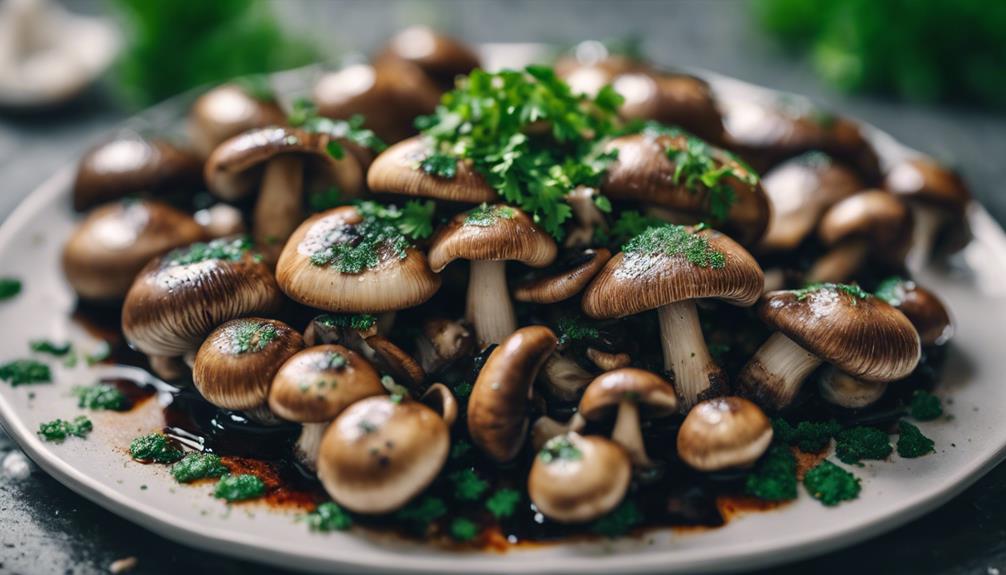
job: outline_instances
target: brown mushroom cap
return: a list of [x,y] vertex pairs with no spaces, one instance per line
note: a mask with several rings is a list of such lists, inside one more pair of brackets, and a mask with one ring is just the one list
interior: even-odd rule
[[[668,155],[668,150],[686,150],[690,136],[644,133],[615,138],[606,146],[609,151],[617,151],[618,157],[609,167],[601,186],[602,191],[613,199],[638,201],[669,208],[701,219],[709,214],[709,191],[704,187],[686,186],[682,180],[680,184],[675,183],[676,164]],[[726,151],[708,145],[710,155],[718,166],[728,166],[733,173],[741,176],[728,175],[722,180],[733,190],[734,202],[721,226],[745,245],[755,244],[764,234],[769,218],[769,205],[767,197],[755,174]]]
[[441,383],[434,383],[423,394],[419,400],[440,415],[448,426],[452,426],[457,419],[459,412],[459,407],[458,402],[454,395],[448,387]]
[[224,238],[204,244],[197,244],[177,249],[149,262],[137,276],[125,298],[122,311],[122,328],[127,341],[141,351],[150,355],[178,356],[195,349],[210,331],[227,320],[255,314],[267,315],[277,312],[282,303],[282,295],[269,269],[249,250],[250,242],[243,238]]
[[380,335],[376,335],[366,338],[365,342],[374,352],[373,361],[381,371],[388,374],[411,391],[416,393],[427,375],[416,360],[390,340]]
[[289,238],[278,260],[276,275],[279,285],[286,295],[303,304],[328,311],[347,313],[375,313],[398,310],[417,305],[429,299],[440,288],[441,278],[431,271],[424,254],[414,247],[406,248],[404,255],[389,249],[380,250],[378,265],[358,273],[344,273],[330,265],[316,265],[310,260],[313,256],[340,242],[349,242],[358,237],[358,225],[364,221],[355,207],[345,206],[314,215],[299,226]]
[[415,136],[393,145],[379,155],[371,165],[367,173],[367,183],[370,190],[375,193],[390,193],[408,196],[417,196],[457,202],[474,203],[492,202],[498,199],[497,193],[467,161],[457,160],[455,177],[448,179],[426,173],[419,165],[432,153],[432,144],[428,139],[421,136]]
[[923,346],[944,344],[953,336],[954,328],[949,313],[944,305],[934,293],[918,285],[914,281],[897,278],[893,278],[885,281],[877,291],[877,295],[902,312],[911,322],[918,332]]
[[94,209],[76,229],[65,245],[62,257],[63,268],[66,279],[81,298],[96,300],[120,299],[125,296],[135,277],[147,262],[166,251],[204,239],[204,231],[189,215],[160,202],[138,200],[107,204]]
[[542,365],[556,347],[557,341],[555,334],[544,326],[529,326],[517,330],[493,350],[475,381],[468,403],[467,414],[467,424],[473,443],[498,462],[505,462],[513,459],[522,447],[528,428],[528,404],[533,381]]
[[914,201],[930,204],[963,217],[963,212],[972,198],[971,194],[959,174],[940,165],[931,159],[915,158],[898,163],[887,173],[884,186],[893,193]]
[[421,26],[413,26],[400,31],[389,40],[378,60],[385,58],[395,58],[409,62],[417,66],[440,86],[446,90],[452,87],[457,76],[467,74],[479,66],[479,58],[471,48],[455,39],[442,35],[427,27]]
[[326,422],[332,420],[350,405],[365,398],[385,394],[378,372],[360,355],[340,345],[320,345],[300,351],[283,363],[273,379],[268,398],[269,406],[273,413],[286,420],[300,422]]
[[844,240],[855,238],[861,238],[867,240],[875,250],[880,250],[891,256],[904,255],[911,233],[912,218],[909,209],[894,195],[882,190],[867,190],[846,198],[833,205],[823,216],[818,229],[819,236],[826,245],[832,246]]
[[554,303],[568,299],[581,292],[592,279],[596,276],[611,257],[610,251],[605,248],[574,250],[565,257],[559,259],[555,265],[543,275],[535,277],[518,285],[513,292],[513,298],[519,301],[546,304]]
[[257,318],[242,318],[226,322],[211,332],[196,354],[192,375],[195,386],[207,401],[224,409],[245,410],[260,407],[267,402],[274,377],[284,363],[303,348],[303,340],[300,334],[284,323],[277,320]]
[[231,83],[218,86],[201,95],[194,103],[190,111],[188,122],[188,134],[196,152],[206,158],[219,143],[248,130],[273,125],[280,125],[286,123],[286,116],[273,99],[264,100],[255,97],[239,84]]
[[468,355],[473,351],[475,340],[472,329],[464,323],[441,318],[431,318],[423,322],[421,335],[417,336],[415,340],[418,359],[424,371],[428,373],[435,373]]
[[768,418],[756,404],[739,397],[723,397],[702,401],[692,408],[681,425],[677,438],[677,449],[679,457],[691,467],[703,472],[750,466],[761,456],[771,443],[773,430]]
[[580,401],[579,413],[588,420],[594,421],[607,419],[612,416],[622,401],[630,401],[639,406],[642,414],[646,417],[664,417],[677,412],[678,402],[673,387],[659,375],[642,369],[628,367],[603,373],[596,378],[587,388]]
[[201,163],[194,155],[162,140],[147,140],[135,134],[127,134],[89,149],[80,160],[73,188],[73,202],[75,210],[82,211],[99,204],[137,193],[145,192],[155,195],[162,195],[168,192],[194,190],[201,186]]
[[433,481],[446,461],[450,445],[449,428],[439,415],[421,403],[410,401],[397,402],[390,397],[380,396],[360,400],[344,410],[328,428],[321,443],[317,465],[319,478],[329,495],[341,505],[355,512],[379,514],[393,511],[401,507]]
[[482,261],[496,261],[515,260],[532,267],[542,268],[555,260],[558,249],[552,237],[537,226],[526,213],[519,209],[501,204],[494,204],[458,214],[436,232],[432,239],[429,254],[431,268],[436,272],[440,272],[455,259]]
[[794,291],[779,291],[767,293],[758,308],[759,317],[767,324],[822,360],[857,378],[880,382],[900,379],[910,374],[918,363],[921,353],[919,336],[909,320],[900,312],[882,300],[871,295],[863,298],[835,288],[823,287],[804,292]]
[[722,268],[700,267],[690,262],[685,255],[668,255],[663,252],[652,253],[623,251],[612,258],[584,292],[582,306],[587,315],[596,318],[617,318],[635,314],[680,301],[707,298],[716,298],[735,305],[751,306],[761,294],[764,279],[761,269],[750,254],[727,236],[713,230],[701,230],[693,233],[707,239],[710,248],[725,255],[725,264]]

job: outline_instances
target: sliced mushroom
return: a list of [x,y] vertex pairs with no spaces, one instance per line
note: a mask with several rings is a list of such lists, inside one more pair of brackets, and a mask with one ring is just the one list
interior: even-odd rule
[[901,311],[911,322],[919,333],[922,346],[943,345],[953,336],[954,327],[947,309],[934,293],[918,285],[913,281],[897,277],[892,277],[883,281],[878,287],[875,295]]
[[441,318],[432,318],[423,323],[421,334],[415,339],[419,362],[423,370],[429,374],[437,373],[448,367],[456,361],[471,354],[474,347],[474,337],[472,331],[465,323]]
[[283,125],[286,121],[286,116],[271,95],[265,97],[259,94],[253,94],[245,87],[238,83],[230,83],[215,87],[203,94],[194,102],[188,118],[188,135],[196,152],[205,159],[222,142],[243,132],[272,125]]
[[453,202],[474,203],[492,202],[498,199],[497,193],[468,162],[461,160],[456,161],[456,173],[453,178],[443,178],[425,172],[421,167],[422,162],[434,152],[432,142],[424,137],[416,136],[393,145],[378,156],[371,165],[367,173],[367,185],[372,192],[424,197]]
[[720,471],[726,469],[751,467],[772,443],[773,431],[770,421],[757,405],[741,397],[724,397],[703,401],[693,407],[682,423],[677,438],[677,451],[680,458],[691,467],[702,472]]
[[513,298],[519,301],[543,304],[556,303],[570,298],[580,293],[601,270],[612,256],[607,248],[589,249],[573,250],[560,257],[554,265],[547,268],[541,276],[535,277],[516,286],[513,292]]
[[872,382],[859,379],[842,372],[833,366],[828,366],[821,371],[817,379],[819,393],[823,399],[829,403],[842,407],[852,409],[861,409],[879,401],[883,396],[889,386],[887,382]]

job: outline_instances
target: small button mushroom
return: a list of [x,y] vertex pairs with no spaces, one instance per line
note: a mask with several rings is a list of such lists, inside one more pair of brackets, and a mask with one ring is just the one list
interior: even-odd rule
[[190,111],[187,128],[189,137],[194,149],[201,157],[206,158],[223,141],[249,130],[274,125],[286,124],[286,116],[280,108],[271,93],[252,93],[247,87],[237,83],[228,83],[211,89],[196,99]]
[[677,449],[679,457],[692,468],[704,472],[710,472],[749,467],[756,462],[772,442],[773,430],[769,420],[759,407],[746,399],[735,397],[723,397],[703,401],[693,407],[682,423],[677,438]]
[[369,514],[385,514],[400,508],[429,485],[441,470],[448,456],[450,441],[448,426],[438,414],[421,403],[379,395],[358,401],[343,411],[327,429],[321,443],[318,460],[318,477],[328,494],[339,504],[355,512]]
[[217,203],[210,207],[198,210],[193,216],[195,220],[205,231],[210,238],[216,238],[244,234],[246,230],[242,215],[240,210],[230,205],[222,203]]
[[402,236],[392,236],[374,228],[356,207],[344,206],[314,215],[296,229],[286,244],[277,263],[276,276],[279,286],[289,298],[311,307],[341,313],[382,313],[411,307],[427,301],[440,288],[441,278],[431,271],[425,255]]
[[595,318],[620,318],[653,309],[658,309],[665,368],[674,375],[674,385],[685,412],[700,400],[722,394],[727,384],[725,375],[710,355],[705,343],[695,304],[696,300],[715,298],[733,305],[747,307],[754,304],[762,292],[763,280],[762,271],[752,256],[733,240],[713,230],[666,225],[648,230],[624,246],[622,252],[612,258],[583,294],[582,307],[586,314]]
[[65,245],[62,256],[62,264],[66,279],[81,298],[91,300],[119,300],[125,296],[138,272],[154,257],[170,250],[204,239],[203,231],[190,216],[163,203],[146,200],[129,200],[101,206],[89,213],[85,220],[77,227]]
[[625,352],[614,353],[603,351],[592,347],[588,347],[585,352],[587,356],[597,367],[603,371],[609,371],[622,368],[627,367],[631,364],[631,356]]
[[130,195],[143,193],[158,197],[175,191],[188,192],[201,186],[201,164],[195,156],[163,140],[148,140],[133,133],[126,133],[89,149],[80,160],[73,188],[73,203],[75,211],[83,211],[99,204],[116,200]]
[[433,383],[420,398],[420,402],[428,406],[440,415],[448,427],[452,427],[457,419],[459,411],[459,405],[454,395],[448,387],[441,383]]
[[596,201],[600,194],[596,189],[584,186],[579,186],[565,196],[566,203],[570,206],[575,224],[567,235],[563,245],[568,248],[585,248],[595,244],[595,235],[597,230],[607,231],[608,227],[604,213],[598,207]]
[[535,458],[528,476],[528,494],[537,509],[548,518],[561,523],[582,523],[601,517],[616,507],[625,496],[631,477],[631,466],[625,451],[617,444],[600,436],[582,436],[577,433],[569,433],[554,438],[547,442]]
[[560,302],[579,294],[600,271],[612,256],[607,248],[569,250],[540,275],[518,284],[513,291],[513,297],[518,301],[543,304],[548,304]]
[[[602,193],[613,199],[637,201],[669,209],[693,223],[702,220],[711,220],[743,245],[755,245],[765,232],[770,213],[768,200],[756,174],[726,151],[712,146],[695,137],[676,129],[652,131],[616,138],[608,144],[607,150],[619,154],[609,167],[601,186]],[[715,173],[715,183],[710,187],[697,177],[688,175],[696,168],[706,173]]]
[[827,366],[820,373],[817,379],[819,393],[826,402],[842,407],[852,409],[860,409],[868,406],[880,400],[886,391],[888,386],[887,382],[872,382],[859,379],[842,372],[833,366]]
[[473,443],[494,460],[501,463],[511,461],[522,448],[528,429],[528,405],[531,395],[533,382],[541,366],[557,345],[557,338],[551,330],[542,326],[530,326],[516,330],[493,350],[479,373],[469,397],[467,411],[467,425]]
[[435,83],[443,90],[453,89],[456,77],[467,74],[479,66],[479,59],[476,53],[467,45],[424,26],[414,26],[404,29],[391,37],[378,57],[378,61],[387,58],[399,59],[416,65]]
[[224,201],[236,201],[258,192],[252,216],[252,231],[258,245],[262,246],[269,261],[274,262],[283,244],[305,217],[304,194],[336,187],[345,197],[353,198],[363,191],[364,179],[362,167],[353,155],[344,153],[335,158],[328,148],[337,142],[328,134],[307,132],[288,127],[266,127],[245,132],[224,141],[210,154],[205,167],[205,180],[210,191]]
[[760,250],[771,252],[782,252],[794,250],[816,227],[823,213],[835,203],[863,189],[863,185],[856,173],[821,152],[810,152],[784,162],[764,175],[762,184],[771,205],[768,227],[758,246]]
[[137,276],[125,298],[122,310],[122,329],[127,341],[138,350],[149,355],[176,357],[195,350],[213,329],[228,320],[256,314],[269,315],[278,311],[282,303],[282,294],[269,270],[251,250],[251,240],[239,237],[218,239],[207,243],[197,243],[170,252],[149,262]]
[[575,401],[579,399],[582,391],[594,378],[592,374],[579,365],[576,361],[558,352],[553,352],[546,360],[539,373],[539,379],[543,382],[549,396],[564,401]]
[[463,322],[450,320],[442,318],[434,318],[424,321],[421,333],[415,340],[418,357],[420,365],[427,374],[436,374],[459,360],[470,355],[474,348],[474,336],[471,329]]
[[790,405],[808,374],[824,361],[854,377],[875,382],[886,382],[903,378],[912,372],[920,360],[921,348],[918,333],[906,317],[890,305],[854,286],[838,284],[823,284],[800,290],[779,291],[766,294],[758,309],[759,318],[776,330],[749,361],[738,376],[739,394],[750,398],[767,410],[780,410]]
[[868,190],[856,194],[834,204],[824,215],[817,230],[822,243],[830,249],[817,260],[807,273],[805,280],[809,283],[832,282],[843,282],[856,275],[869,258],[897,266],[902,262],[909,246],[912,226],[911,212],[897,197],[883,190]]
[[900,311],[912,322],[918,332],[923,346],[943,345],[953,336],[954,327],[947,309],[934,293],[918,285],[913,281],[898,277],[892,277],[882,281],[874,294]]
[[947,253],[954,253],[964,247],[970,240],[970,232],[965,213],[971,201],[971,194],[961,177],[956,173],[940,165],[931,159],[921,157],[906,160],[895,165],[886,176],[885,187],[893,193],[902,197],[910,204],[915,222],[913,234],[911,259],[914,267],[921,267],[931,256],[935,249]]
[[647,454],[640,427],[642,418],[657,418],[669,416],[678,410],[678,402],[674,390],[663,378],[651,372],[635,368],[624,368],[601,374],[588,386],[579,404],[579,413],[589,421],[608,420],[614,415],[615,423],[611,438],[623,447],[636,467],[645,469],[654,466]]
[[564,424],[548,416],[543,416],[538,418],[531,427],[530,436],[532,448],[537,452],[541,450],[547,442],[556,437],[571,432],[580,432],[586,427],[587,422],[580,413],[575,412]]
[[393,145],[379,155],[371,165],[367,173],[367,183],[370,190],[375,193],[389,193],[399,195],[430,198],[438,200],[468,203],[480,203],[496,201],[498,197],[496,192],[468,162],[461,160],[456,161],[456,172],[453,178],[445,178],[425,172],[421,167],[421,163],[433,153],[433,143],[424,137],[416,136]]
[[432,239],[429,254],[431,268],[438,273],[456,259],[470,260],[469,282],[467,296],[466,318],[474,327],[479,344],[482,348],[493,343],[499,343],[516,329],[516,320],[506,281],[506,261],[515,260],[532,267],[545,267],[555,260],[558,248],[552,237],[538,227],[526,213],[514,207],[499,204],[482,206],[459,214],[438,230]]

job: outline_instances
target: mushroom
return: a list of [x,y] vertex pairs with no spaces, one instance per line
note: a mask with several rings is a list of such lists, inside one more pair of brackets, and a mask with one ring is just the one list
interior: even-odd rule
[[[646,130],[642,133],[616,138],[609,143],[606,150],[617,153],[617,160],[611,163],[601,185],[602,192],[612,199],[637,201],[670,209],[689,223],[723,217],[721,224],[725,231],[744,245],[754,245],[764,235],[770,213],[768,200],[756,174],[740,162],[730,153],[707,144],[695,137],[674,128],[660,131]],[[691,174],[690,170],[702,170],[702,177]]]
[[267,405],[274,377],[286,361],[303,348],[303,340],[300,334],[281,321],[254,317],[247,317],[228,321],[213,330],[199,348],[195,356],[192,374],[193,383],[203,397],[212,404],[222,408],[242,411],[259,409]]
[[611,258],[611,252],[607,248],[573,250],[566,253],[540,275],[518,284],[513,291],[513,297],[518,301],[543,304],[556,303],[570,298],[581,292]]
[[500,204],[483,206],[457,215],[448,223],[437,231],[432,239],[429,254],[431,268],[438,273],[456,259],[468,259],[470,264],[466,319],[473,325],[481,348],[493,343],[499,343],[516,329],[516,319],[507,287],[505,261],[516,260],[533,267],[542,268],[556,259],[557,247],[553,238],[535,225],[526,213],[516,208]]
[[588,247],[594,244],[595,234],[598,229],[604,230],[608,228],[604,213],[597,207],[596,200],[599,195],[597,189],[584,186],[579,186],[565,196],[565,200],[570,207],[575,225],[568,233],[563,246],[569,248],[581,248]]
[[910,257],[914,267],[920,267],[938,246],[944,253],[953,253],[964,247],[970,239],[970,232],[966,217],[966,212],[971,200],[971,194],[959,175],[927,158],[913,158],[897,163],[886,176],[885,187],[893,193],[904,198],[911,207],[915,222]]
[[947,309],[935,294],[912,281],[898,277],[891,277],[880,283],[874,294],[900,311],[909,319],[918,332],[923,346],[943,345],[953,336],[954,327]]
[[585,352],[587,356],[597,367],[603,371],[609,371],[629,366],[631,363],[631,358],[629,354],[623,352],[617,353],[603,351],[592,347],[588,347]]
[[190,216],[163,203],[144,200],[132,200],[103,205],[91,212],[75,230],[65,244],[62,256],[62,264],[66,279],[82,299],[97,300],[118,300],[125,296],[138,272],[154,257],[172,249],[204,239],[204,231]]
[[375,369],[357,353],[340,345],[318,345],[298,352],[285,361],[275,374],[268,396],[268,404],[271,411],[282,419],[302,423],[303,428],[294,449],[298,459],[312,469],[316,469],[319,444],[329,423],[350,405],[365,398],[385,394],[385,390]]
[[365,324],[353,325],[352,320],[347,320],[345,316],[335,316],[327,314],[323,314],[313,318],[305,330],[304,337],[308,346],[327,344],[340,344],[351,349],[359,350],[365,339],[378,334],[378,325],[376,321]]
[[421,334],[415,338],[417,352],[420,365],[425,372],[429,374],[437,373],[448,367],[456,361],[472,353],[474,346],[474,340],[473,333],[465,323],[460,321],[454,321],[442,318],[431,318],[423,322]]
[[311,307],[339,313],[383,313],[411,307],[427,301],[440,288],[441,278],[430,271],[425,255],[401,236],[393,237],[364,218],[356,207],[344,206],[317,214],[302,223],[292,234],[279,257],[275,277],[281,289],[291,299]]
[[820,152],[809,152],[786,161],[764,175],[762,184],[771,205],[768,227],[758,246],[761,250],[771,252],[782,252],[794,250],[817,225],[823,213],[835,203],[855,193],[863,188],[862,182],[853,171]]
[[398,32],[387,42],[382,52],[377,59],[378,63],[384,59],[396,59],[408,62],[417,66],[435,83],[443,90],[453,89],[455,77],[467,74],[479,66],[479,58],[471,48],[452,38],[442,35],[427,27],[421,26],[413,26]]
[[674,385],[683,409],[687,410],[699,400],[723,394],[727,384],[725,375],[708,353],[695,305],[696,300],[715,298],[731,304],[746,307],[753,305],[762,292],[763,280],[762,271],[752,256],[733,240],[713,230],[666,225],[651,228],[628,243],[620,254],[613,257],[584,293],[581,306],[587,315],[594,318],[619,318],[653,309],[658,309],[665,369],[674,374]]
[[805,278],[808,283],[845,281],[856,274],[868,258],[894,263],[903,260],[909,246],[912,224],[911,214],[908,209],[897,197],[883,190],[868,190],[849,197],[836,203],[826,212],[819,225],[818,233],[823,244],[831,249],[818,259],[807,273]]
[[579,414],[589,421],[605,420],[615,416],[615,423],[611,438],[626,450],[634,466],[644,469],[652,467],[653,463],[647,455],[641,431],[641,419],[667,417],[678,410],[678,401],[673,387],[657,374],[636,368],[623,368],[601,374],[588,386],[579,404]]
[[743,368],[738,377],[739,391],[763,407],[772,410],[780,410],[790,405],[807,375],[824,361],[856,378],[879,383],[900,379],[911,373],[918,363],[921,353],[919,336],[909,320],[892,306],[854,286],[839,284],[822,284],[801,290],[777,291],[766,294],[758,309],[758,316],[775,331]]
[[319,449],[318,477],[328,494],[339,504],[352,511],[368,514],[385,514],[400,508],[429,485],[438,474],[446,461],[450,446],[449,429],[443,418],[422,403],[384,396],[364,398],[343,411],[326,430]]
[[146,193],[159,197],[175,191],[189,191],[201,186],[201,164],[195,156],[163,140],[147,140],[134,133],[124,133],[113,139],[91,148],[84,154],[79,163],[73,186],[73,203],[75,211],[83,211],[99,204],[116,200],[133,194]]
[[428,406],[440,415],[449,428],[453,425],[458,418],[459,408],[457,400],[454,395],[448,387],[442,383],[433,383],[420,398],[420,402]]
[[218,203],[209,207],[196,211],[193,217],[210,238],[218,238],[246,233],[246,231],[241,211],[230,205],[222,203]]
[[149,355],[176,357],[196,349],[213,329],[228,320],[258,314],[269,315],[278,311],[282,303],[282,295],[270,271],[251,250],[251,240],[239,237],[220,239],[179,248],[149,262],[136,277],[125,298],[122,309],[122,329],[126,339],[134,348]]
[[817,377],[818,390],[821,396],[826,402],[842,407],[852,409],[859,409],[870,405],[878,401],[884,395],[889,385],[885,382],[875,382],[865,381],[851,376],[832,366],[826,366]]
[[546,360],[541,369],[539,377],[544,383],[549,395],[562,401],[575,401],[579,399],[582,391],[593,379],[593,375],[567,356],[558,352],[553,352]]
[[355,157],[344,152],[334,155],[331,146],[339,145],[329,134],[309,132],[286,127],[268,127],[248,131],[226,140],[215,149],[206,162],[205,179],[210,191],[223,200],[233,202],[259,191],[252,217],[252,230],[258,244],[262,246],[268,259],[273,262],[288,237],[304,219],[304,192],[324,190],[334,185],[345,197],[354,198],[363,190],[363,171]]
[[582,523],[601,517],[616,507],[625,496],[631,477],[631,466],[625,451],[617,444],[600,436],[584,436],[571,432],[549,440],[534,459],[528,478],[528,494],[537,509],[548,518],[561,523]]
[[416,136],[392,145],[378,156],[367,171],[367,183],[371,192],[424,197],[453,202],[480,203],[496,201],[498,197],[497,193],[473,167],[468,161],[456,160],[456,172],[453,178],[444,178],[425,172],[421,167],[421,163],[434,152],[432,142],[427,138]]
[[254,93],[240,83],[228,83],[213,88],[201,95],[193,104],[189,114],[187,129],[189,137],[194,149],[201,157],[206,158],[221,143],[248,130],[286,123],[286,116],[280,108],[271,94],[260,94]]
[[404,382],[406,389],[413,393],[417,393],[426,376],[425,372],[415,359],[388,339],[378,335],[369,337],[365,341],[366,347],[364,353],[382,372],[390,375],[397,381]]
[[571,432],[580,432],[586,427],[587,422],[582,415],[576,412],[564,423],[556,420],[549,416],[541,416],[532,424],[530,432],[531,445],[536,452],[541,450],[547,442],[556,437]]
[[768,418],[756,404],[739,397],[723,397],[703,401],[693,407],[683,421],[677,436],[677,452],[682,461],[694,469],[704,472],[720,471],[728,469],[749,467],[757,461],[770,445],[773,437],[773,429]]
[[469,397],[467,411],[467,425],[472,442],[496,462],[503,463],[513,460],[522,447],[528,428],[528,403],[531,395],[533,382],[541,366],[557,345],[557,338],[551,330],[542,326],[529,326],[517,330],[504,339],[492,352],[479,373]]

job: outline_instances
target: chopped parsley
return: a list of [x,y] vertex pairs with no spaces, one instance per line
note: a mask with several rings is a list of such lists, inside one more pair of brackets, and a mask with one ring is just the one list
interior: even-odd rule
[[844,293],[851,298],[854,304],[859,300],[864,300],[870,297],[870,294],[855,284],[845,284],[826,282],[824,283],[814,283],[793,291],[798,301],[802,301],[812,294],[823,290],[827,291]]
[[681,256],[697,267],[716,269],[720,269],[726,266],[726,258],[724,254],[712,248],[707,238],[696,234],[704,227],[700,226],[694,228],[678,225],[665,224],[658,227],[650,227],[623,246],[623,251],[628,254],[638,253],[647,255],[662,254],[670,256]]
[[194,243],[189,246],[174,250],[166,256],[165,260],[169,266],[175,266],[195,264],[210,260],[231,261],[239,261],[253,248],[253,242],[249,237],[243,236],[236,238],[222,238],[213,240],[207,243],[200,242]]
[[254,475],[246,474],[239,474],[237,475],[229,474],[222,477],[217,484],[213,493],[213,497],[225,500],[229,502],[241,501],[258,498],[264,495],[266,491],[265,485],[260,478]]
[[478,536],[479,530],[477,524],[470,520],[465,518],[455,518],[450,522],[449,531],[452,537],[457,540],[463,542],[470,541]]
[[844,501],[852,500],[857,498],[861,489],[860,480],[851,473],[829,461],[825,460],[807,472],[803,480],[804,484],[811,496],[827,506],[834,506]]
[[473,447],[471,443],[460,438],[459,440],[455,441],[450,450],[450,459],[459,459],[465,456]]
[[454,484],[454,497],[462,501],[477,501],[486,491],[489,487],[488,483],[479,477],[472,468],[466,468],[449,475],[449,480]]
[[880,282],[875,291],[875,295],[882,300],[895,307],[901,306],[906,294],[906,280],[897,276],[891,276]]
[[538,456],[545,464],[563,460],[577,460],[582,458],[582,453],[572,442],[567,434],[563,434],[555,437],[546,442]]
[[90,366],[105,360],[111,355],[111,347],[107,341],[101,341],[95,349],[89,353],[85,355],[85,362]]
[[138,437],[131,442],[129,450],[132,458],[143,463],[173,463],[181,459],[184,453],[181,447],[175,441],[160,433],[154,433]]
[[222,462],[218,455],[207,453],[192,452],[173,465],[170,470],[175,480],[180,483],[188,483],[202,479],[221,477],[228,474],[229,470]]
[[395,513],[396,519],[407,524],[416,531],[423,532],[428,528],[428,526],[442,517],[447,513],[447,508],[443,500],[438,497],[427,495],[418,500],[414,500],[410,502],[404,507]]
[[745,494],[767,501],[785,501],[797,498],[797,475],[796,460],[791,450],[784,445],[774,444],[759,461],[753,471],[747,477],[745,481]]
[[[327,134],[334,138],[345,139],[376,152],[381,152],[388,147],[373,131],[363,128],[365,121],[364,116],[356,114],[347,120],[335,119],[319,116],[316,107],[309,100],[301,99],[294,102],[292,111],[288,117],[288,123],[307,132]],[[339,151],[332,153],[333,149],[328,150],[330,154],[337,158],[341,158],[342,148],[337,142],[331,141]]]
[[68,342],[57,344],[48,340],[37,340],[30,342],[30,349],[34,352],[52,355],[58,357],[62,357],[68,354],[72,349],[72,344]]
[[374,326],[377,320],[376,316],[368,314],[357,314],[353,315],[343,314],[325,314],[316,317],[314,321],[320,324],[324,327],[341,327],[361,331],[365,331]]
[[842,430],[841,426],[833,420],[824,422],[812,421],[801,421],[795,427],[782,418],[776,418],[772,420],[775,440],[800,448],[802,452],[815,453],[824,450],[829,444],[831,439]]
[[928,421],[933,420],[941,416],[943,412],[941,401],[938,397],[927,391],[923,390],[916,390],[911,397],[909,408],[911,417],[920,421]]
[[584,318],[578,317],[571,315],[567,315],[559,319],[557,327],[559,332],[559,345],[565,345],[573,341],[588,340],[595,340],[600,338],[600,333],[597,328],[587,324]]
[[432,201],[408,201],[401,210],[394,206],[386,206],[370,201],[358,203],[356,207],[363,220],[358,225],[339,227],[328,246],[314,253],[310,259],[313,264],[320,267],[331,266],[343,273],[358,273],[380,265],[382,254],[390,254],[400,259],[405,259],[407,250],[413,245],[412,240],[428,237],[434,228],[432,222],[435,206]]
[[625,500],[614,509],[606,515],[596,520],[590,524],[590,531],[596,534],[612,538],[626,534],[641,523],[645,518],[633,501]]
[[617,109],[623,99],[609,87],[603,88],[593,99],[573,93],[550,67],[530,66],[521,71],[506,70],[495,73],[476,70],[459,82],[458,87],[445,95],[434,114],[417,119],[416,126],[435,143],[434,153],[423,162],[423,169],[445,177],[453,160],[467,159],[505,201],[520,208],[532,216],[535,222],[556,238],[564,236],[563,223],[571,216],[572,210],[563,198],[579,185],[596,187],[613,155],[603,151],[601,141],[618,127]]
[[456,176],[457,168],[457,159],[451,155],[435,152],[426,156],[420,163],[420,167],[424,173],[437,177],[447,179],[452,179]]
[[634,237],[641,234],[650,228],[666,225],[667,222],[654,217],[646,216],[635,210],[627,210],[620,213],[618,218],[611,226],[608,231],[599,226],[595,230],[595,240],[600,244],[615,246],[621,246]]
[[318,505],[314,511],[305,516],[306,523],[311,531],[323,532],[340,531],[348,529],[353,525],[353,520],[350,514],[337,504],[333,502],[325,502]]
[[863,459],[874,460],[882,460],[887,458],[893,450],[886,433],[874,427],[858,426],[841,431],[836,436],[836,455],[841,462],[848,464],[859,464]]
[[314,192],[308,195],[307,199],[309,208],[312,213],[316,213],[325,211],[345,204],[342,199],[341,191],[337,187],[333,186],[323,190]]
[[0,301],[10,299],[20,294],[22,287],[22,283],[20,280],[13,278],[0,278]]
[[464,220],[464,225],[469,225],[479,227],[490,227],[494,225],[499,221],[505,219],[511,219],[516,215],[516,211],[512,207],[504,205],[488,205],[484,203],[468,212]]
[[497,519],[501,519],[509,517],[515,513],[516,509],[522,498],[521,494],[516,490],[507,488],[503,488],[496,491],[486,500],[485,505],[486,509]]
[[227,336],[231,345],[229,351],[232,355],[261,352],[280,334],[273,323],[250,320],[240,320],[236,323],[231,325],[228,331]]
[[93,423],[85,416],[79,416],[70,421],[59,419],[41,424],[38,431],[38,435],[48,442],[60,443],[69,437],[86,438],[93,429]]
[[0,365],[0,379],[8,382],[13,386],[43,383],[51,383],[51,372],[49,366],[45,364],[34,360],[25,359],[8,362]]
[[918,427],[906,421],[900,420],[898,426],[899,435],[897,443],[897,451],[900,456],[906,458],[917,458],[928,454],[934,452],[934,441],[922,434]]
[[[752,186],[758,184],[758,177],[751,171],[737,170],[733,164],[716,159],[714,150],[710,145],[698,138],[678,129],[672,128],[675,138],[667,151],[667,156],[675,165],[673,180],[674,184],[683,186],[693,194],[706,189],[707,193],[705,208],[714,222],[724,221],[736,200],[736,193],[728,183],[730,177]],[[724,150],[720,154],[728,155]]]
[[74,387],[73,392],[78,398],[78,407],[94,410],[104,410],[121,411],[127,409],[128,403],[124,394],[117,388],[113,385],[99,383],[89,386],[80,386]]

